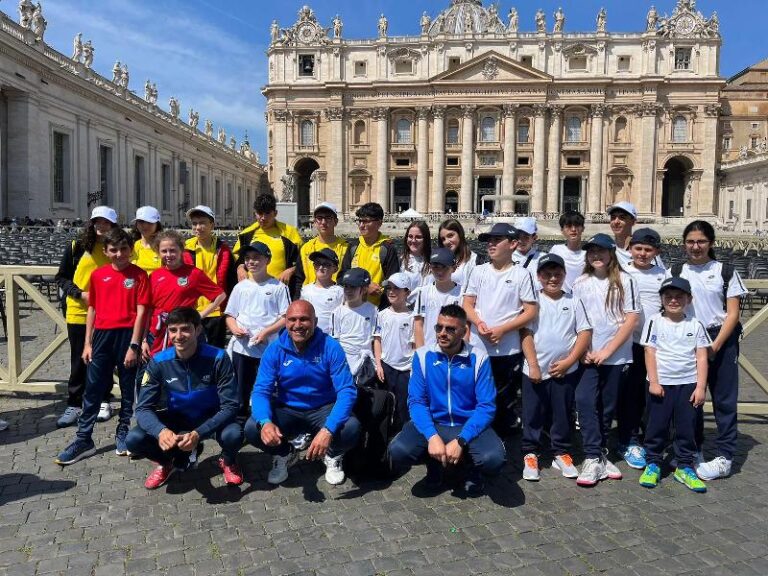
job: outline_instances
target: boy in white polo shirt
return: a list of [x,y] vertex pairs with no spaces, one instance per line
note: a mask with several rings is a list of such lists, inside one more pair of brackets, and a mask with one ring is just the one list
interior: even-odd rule
[[[579,359],[587,352],[591,341],[592,327],[582,302],[562,290],[566,274],[564,261],[559,255],[546,254],[538,261],[537,274],[541,287],[538,318],[520,332],[524,358],[522,384],[522,413],[523,435],[521,446],[524,457],[523,479],[531,481],[539,480],[538,457],[541,451],[543,435],[548,432],[554,457],[552,465],[568,478],[576,478],[578,473],[571,456],[571,439],[570,420],[574,403],[574,393],[578,380]],[[548,422],[550,429],[544,430]]]
[[312,264],[315,281],[311,284],[304,285],[301,290],[301,299],[309,301],[314,306],[317,320],[317,327],[327,334],[331,332],[331,315],[343,302],[344,293],[342,287],[336,284],[333,279],[339,267],[339,257],[332,248],[324,248],[309,254],[308,259]]
[[586,252],[582,247],[582,238],[585,227],[585,219],[583,215],[576,211],[569,211],[560,216],[559,223],[561,233],[565,239],[565,244],[555,244],[549,251],[550,254],[555,254],[563,258],[566,268],[566,275],[565,286],[570,290],[577,278],[583,274],[585,265]]
[[438,342],[434,330],[441,307],[451,304],[461,305],[461,293],[462,287],[451,278],[455,268],[455,262],[453,252],[447,248],[439,247],[432,250],[429,261],[433,281],[419,288],[416,292],[416,296],[414,312],[414,331],[415,349],[425,345],[433,345]]
[[712,342],[706,329],[700,321],[685,314],[685,308],[692,301],[690,284],[685,278],[671,277],[662,282],[660,292],[664,312],[648,319],[643,329],[642,343],[645,348],[649,383],[648,416],[645,439],[646,456],[648,463],[639,481],[642,486],[651,488],[656,486],[660,479],[663,453],[668,441],[670,425],[674,418],[675,430],[674,444],[676,452],[677,466],[673,478],[695,492],[706,492],[706,486],[694,471],[697,448],[695,437],[697,410],[705,402],[708,366],[708,350]]
[[520,265],[535,274],[537,267],[538,260],[542,257],[543,253],[539,251],[536,245],[537,235],[537,225],[536,218],[532,217],[520,217],[515,220],[514,226],[517,231],[517,246],[512,255],[512,259],[515,264]]
[[464,293],[463,306],[472,325],[471,344],[483,347],[490,357],[491,367],[497,390],[497,408],[494,426],[500,436],[505,437],[520,424],[517,414],[517,399],[520,383],[522,357],[519,330],[535,318],[538,311],[537,294],[531,273],[521,266],[515,265],[511,258],[517,244],[517,230],[507,223],[496,223],[488,233],[479,234],[479,240],[488,244],[488,254],[490,262],[476,267],[471,273]]

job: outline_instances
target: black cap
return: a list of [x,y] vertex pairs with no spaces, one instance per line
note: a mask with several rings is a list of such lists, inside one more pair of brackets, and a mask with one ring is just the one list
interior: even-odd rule
[[596,246],[601,248],[610,249],[615,249],[616,245],[614,240],[609,235],[602,233],[598,233],[590,238],[584,245],[583,249],[587,250],[591,246]]
[[448,267],[454,266],[455,261],[455,257],[453,253],[450,249],[442,247],[432,248],[429,264],[433,264],[442,265]]
[[357,268],[352,268],[346,271],[339,282],[339,285],[353,287],[361,287],[368,286],[371,282],[371,275],[364,269],[355,267]]
[[259,241],[257,241],[252,243],[244,248],[243,253],[244,254],[249,251],[254,251],[266,257],[271,259],[271,251],[269,247],[265,244]]
[[537,266],[537,272],[548,266],[558,266],[565,269],[565,263],[562,257],[556,254],[547,253],[542,256],[539,260]]
[[651,246],[658,249],[661,245],[661,237],[656,231],[650,228],[641,228],[634,231],[630,240],[630,245],[637,244],[642,244]]
[[339,260],[338,256],[334,251],[329,248],[324,248],[322,249],[311,253],[309,256],[310,261],[315,262],[323,259],[330,260],[335,266],[339,266]]
[[692,294],[691,287],[689,281],[684,278],[680,277],[674,277],[674,276],[665,279],[662,283],[659,289],[660,294],[669,289],[678,289],[690,295]]
[[495,223],[488,232],[483,233],[478,236],[479,242],[488,242],[491,237],[505,237],[511,240],[516,239],[518,236],[516,228],[510,224],[506,223]]

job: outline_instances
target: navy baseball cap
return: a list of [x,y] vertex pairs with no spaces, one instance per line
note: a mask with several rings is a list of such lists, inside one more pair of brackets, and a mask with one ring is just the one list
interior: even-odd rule
[[271,259],[271,251],[269,247],[265,244],[259,241],[256,241],[245,247],[243,251],[243,254],[250,251],[254,251],[266,257]]
[[357,287],[362,287],[370,285],[371,281],[371,277],[368,271],[358,267],[349,269],[345,272],[339,283],[342,286]]
[[664,280],[661,285],[659,289],[660,294],[669,289],[678,289],[690,295],[692,294],[691,287],[689,281],[684,278],[680,277],[669,277]]
[[556,254],[551,254],[547,253],[542,256],[539,260],[537,266],[537,272],[548,266],[558,266],[565,269],[565,263],[562,257]]
[[642,244],[651,246],[658,249],[661,245],[661,237],[656,231],[650,228],[642,228],[633,232],[630,241],[630,245],[637,244]]
[[454,266],[455,261],[455,257],[453,253],[450,249],[442,247],[433,248],[430,257],[429,263],[432,265],[442,265],[448,267]]
[[479,242],[488,242],[491,237],[504,237],[512,240],[517,239],[518,236],[516,228],[510,224],[506,223],[495,223],[488,232],[482,233],[478,236]]
[[606,249],[615,249],[616,245],[614,240],[609,235],[602,233],[598,233],[590,238],[584,245],[582,249],[587,250],[592,246],[595,246]]
[[334,251],[329,248],[325,248],[311,253],[309,256],[310,261],[315,262],[319,260],[325,259],[331,261],[335,266],[339,266],[339,260],[338,255]]

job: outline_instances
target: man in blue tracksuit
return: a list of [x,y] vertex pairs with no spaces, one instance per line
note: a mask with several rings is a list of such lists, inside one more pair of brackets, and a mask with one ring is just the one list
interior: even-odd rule
[[251,417],[244,426],[247,441],[273,455],[273,466],[267,477],[270,484],[280,484],[288,478],[288,467],[297,459],[297,452],[288,440],[309,432],[313,438],[305,456],[307,460],[323,459],[326,466],[325,480],[332,485],[343,483],[345,477],[342,467],[343,454],[355,445],[360,434],[360,424],[352,414],[357,392],[344,352],[338,342],[316,328],[317,321],[313,307],[308,301],[296,300],[286,310],[286,328],[267,348],[262,358],[251,399]]
[[167,317],[167,334],[173,346],[156,354],[149,362],[142,380],[136,414],[138,426],[131,430],[126,439],[128,450],[132,453],[144,456],[158,464],[145,481],[146,489],[155,489],[166,483],[175,470],[187,468],[195,464],[202,450],[202,440],[214,437],[223,449],[218,462],[227,484],[239,486],[244,480],[236,462],[236,456],[242,445],[242,428],[235,422],[239,407],[238,388],[232,365],[224,350],[197,342],[203,328],[200,315],[194,308],[180,307],[173,310]]
[[467,315],[459,305],[447,305],[441,309],[435,327],[438,344],[421,347],[414,354],[409,390],[408,403],[411,419],[391,442],[389,452],[393,469],[398,470],[416,463],[428,452],[427,474],[424,480],[426,488],[433,490],[441,486],[443,468],[449,464],[457,464],[467,451],[472,464],[465,486],[466,492],[471,495],[481,494],[484,489],[482,476],[498,474],[505,462],[505,447],[491,427],[494,418],[496,391],[487,354],[463,341],[467,328]]

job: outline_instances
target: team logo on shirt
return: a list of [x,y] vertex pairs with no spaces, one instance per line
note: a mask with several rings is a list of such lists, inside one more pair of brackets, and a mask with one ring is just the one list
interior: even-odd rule
[[315,356],[312,361],[313,363],[317,364],[321,363],[322,358],[320,357],[322,356]]
[[687,337],[691,337],[695,335],[692,333],[687,333],[686,335]]
[[513,281],[511,279],[507,279],[505,282],[508,284],[511,284]]
[[292,360],[286,360],[288,361],[284,361],[283,364],[284,367],[287,367],[292,364]]
[[132,289],[135,284],[135,279],[130,278],[126,278],[123,283],[124,287],[127,289]]
[[210,382],[211,378],[211,374],[207,374],[203,376],[201,380],[206,383]]
[[148,371],[145,371],[143,376],[142,378],[141,385],[142,387],[147,385],[149,383],[150,379],[150,375]]
[[111,280],[111,276],[106,276],[108,277],[104,277],[103,280],[105,282],[107,282]]
[[188,285],[189,279],[188,281],[188,277],[179,277],[177,281],[178,286],[179,286],[183,287]]
[[571,309],[568,307],[563,307],[562,310],[564,311],[568,311]]

